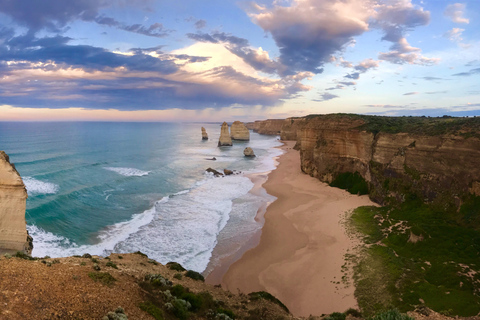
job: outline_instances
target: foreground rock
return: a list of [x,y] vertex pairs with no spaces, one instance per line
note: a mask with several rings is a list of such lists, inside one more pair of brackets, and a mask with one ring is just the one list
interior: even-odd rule
[[216,177],[223,176],[223,174],[216,170],[211,168],[209,168],[204,171],[211,173]]
[[27,192],[22,180],[14,165],[10,164],[8,155],[4,152],[0,150],[0,253],[21,251],[30,254],[32,250],[32,239],[28,234],[26,228],[25,214],[26,206]]
[[225,122],[224,122],[221,127],[221,132],[218,144],[219,148],[221,146],[232,146],[232,140],[229,133],[229,128],[227,123]]
[[246,147],[244,150],[244,156],[249,157],[255,157],[256,155],[254,153],[253,149],[250,147]]
[[238,121],[234,121],[231,127],[230,133],[231,131],[231,137],[233,140],[248,141],[250,140],[250,133],[248,129],[244,124],[245,123]]
[[203,127],[201,127],[202,136],[202,140],[208,140],[208,135],[205,128]]

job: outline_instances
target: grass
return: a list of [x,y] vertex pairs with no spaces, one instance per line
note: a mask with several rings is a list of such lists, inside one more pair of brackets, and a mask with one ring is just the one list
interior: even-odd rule
[[[446,310],[452,315],[471,316],[480,313],[480,231],[472,227],[466,227],[450,217],[451,213],[436,210],[417,201],[412,201],[397,207],[361,207],[355,210],[351,217],[350,222],[362,235],[366,245],[354,270],[354,277],[358,302],[365,315],[371,315],[383,309],[394,307],[403,312],[413,309],[423,301],[426,306],[438,312]],[[410,241],[412,237],[420,241],[414,242]],[[475,208],[476,199],[471,202]],[[470,212],[469,206],[465,211]]]
[[103,284],[104,285],[110,286],[114,284],[116,280],[112,275],[107,272],[91,272],[87,274],[90,278],[96,282],[99,282]]
[[330,186],[339,188],[344,189],[351,193],[351,194],[355,194],[364,195],[369,193],[368,185],[364,178],[357,172],[353,173],[349,172],[339,173],[336,177],[330,184]]
[[397,309],[389,309],[391,310],[384,311],[377,314],[370,319],[371,320],[413,320],[415,319],[405,314],[400,313]]
[[289,309],[278,299],[271,294],[265,291],[261,291],[257,292],[253,292],[248,294],[249,298],[254,301],[254,300],[263,299],[268,300],[277,304],[281,307],[288,313],[289,313]]

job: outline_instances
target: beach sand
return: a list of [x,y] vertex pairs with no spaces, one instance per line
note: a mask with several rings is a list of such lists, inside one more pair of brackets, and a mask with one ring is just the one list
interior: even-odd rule
[[292,149],[295,142],[287,142],[282,148],[287,152],[279,158],[278,168],[269,174],[268,179],[263,185],[267,192],[279,199],[268,206],[258,246],[245,252],[241,258],[229,266],[223,265],[217,275],[223,274],[221,285],[235,294],[238,290],[244,293],[256,291],[267,291],[282,301],[295,316],[303,316],[327,314],[335,311],[342,312],[351,307],[356,307],[356,301],[354,297],[354,288],[350,277],[348,285],[342,282],[342,267],[345,263],[345,254],[353,251],[358,242],[348,236],[341,222],[347,211],[363,205],[376,205],[365,196],[357,196],[340,189],[330,187],[326,184],[301,172],[299,152]]

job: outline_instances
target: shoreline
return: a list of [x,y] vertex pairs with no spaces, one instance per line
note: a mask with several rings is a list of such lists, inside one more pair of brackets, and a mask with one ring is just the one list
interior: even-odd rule
[[[258,209],[254,219],[258,225],[258,229],[250,233],[236,236],[228,240],[235,241],[243,241],[242,245],[236,248],[232,248],[232,244],[218,242],[212,253],[212,257],[205,271],[207,274],[204,281],[209,284],[216,285],[221,284],[223,278],[226,273],[232,264],[239,260],[247,251],[252,249],[259,245],[263,226],[265,222],[264,216],[269,205],[277,199],[268,193],[263,186],[268,179],[270,173],[278,168],[278,158],[284,154],[274,157],[274,160],[277,161],[277,166],[272,170],[264,172],[247,174],[246,176],[251,180],[254,185],[248,193],[261,197],[265,199],[262,204]],[[285,146],[285,142],[281,142],[284,144],[275,148],[281,149]],[[214,260],[213,257],[219,257]]]
[[333,188],[303,173],[300,169],[300,160],[299,151],[293,150],[294,142],[288,140],[281,148],[286,152],[277,159],[279,163],[276,169],[270,172],[261,187],[277,199],[267,207],[264,216],[265,222],[259,233],[258,245],[249,249],[246,242],[244,254],[238,260],[238,253],[232,255],[232,259],[223,261],[207,278],[210,283],[224,275],[221,281],[222,287],[232,292],[240,291],[246,293],[257,291],[267,291],[282,301],[295,316],[304,316],[326,314],[337,311],[342,312],[351,307],[356,307],[353,283],[343,283],[345,274],[342,267],[345,263],[344,255],[353,251],[358,242],[350,238],[342,224],[345,212],[364,205],[377,205],[364,196],[351,195],[344,190]]

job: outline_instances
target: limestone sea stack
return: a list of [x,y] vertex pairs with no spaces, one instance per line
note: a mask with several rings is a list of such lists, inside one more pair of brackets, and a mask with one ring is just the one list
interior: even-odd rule
[[248,128],[244,125],[244,123],[239,121],[235,121],[232,125],[230,131],[231,133],[231,137],[233,140],[248,141],[250,140],[250,136]]
[[202,136],[202,140],[208,140],[208,135],[204,127],[201,127]]
[[25,214],[26,206],[27,192],[24,184],[14,165],[10,164],[9,157],[4,151],[0,151],[0,253],[13,253],[20,251],[30,254],[33,248],[32,239],[28,234],[26,228]]
[[244,150],[244,156],[249,157],[255,157],[255,155],[253,149],[250,147],[246,147]]
[[218,144],[219,148],[221,146],[232,146],[232,140],[230,136],[228,123],[224,122],[221,127],[221,132]]

